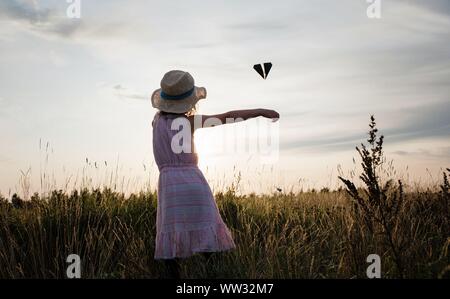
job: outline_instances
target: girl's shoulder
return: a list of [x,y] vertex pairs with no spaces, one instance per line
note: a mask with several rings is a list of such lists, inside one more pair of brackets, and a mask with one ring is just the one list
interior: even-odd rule
[[184,113],[172,113],[161,111],[159,111],[156,113],[164,117],[170,118],[187,117]]
[[153,127],[159,120],[169,120],[182,117],[183,118],[189,119],[189,117],[184,114],[167,113],[167,112],[158,111],[155,115],[152,122]]
[[161,115],[159,111],[156,113],[155,113],[152,123],[153,128],[160,117]]

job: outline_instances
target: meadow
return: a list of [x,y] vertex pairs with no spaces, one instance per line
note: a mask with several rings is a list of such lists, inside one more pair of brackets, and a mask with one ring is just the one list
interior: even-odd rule
[[[293,193],[278,192],[264,195],[248,194],[242,195],[235,191],[238,186],[232,185],[226,190],[216,193],[216,200],[224,220],[232,231],[237,247],[234,251],[213,255],[207,262],[201,255],[181,261],[182,278],[366,278],[367,259],[368,254],[378,254],[381,259],[382,278],[449,278],[450,268],[448,251],[450,243],[449,194],[448,169],[444,170],[441,183],[433,188],[407,188],[389,172],[383,152],[383,136],[379,137],[372,117],[367,144],[357,148],[361,161],[361,174],[356,178],[340,177],[343,186],[337,190],[322,189]],[[163,263],[153,260],[156,227],[155,226],[157,200],[156,192],[146,191],[126,195],[111,188],[85,189],[69,191],[55,190],[45,195],[35,194],[25,201],[15,195],[7,199],[0,196],[0,278],[66,278],[67,256],[74,253],[81,256],[81,278],[166,278],[167,274]]]

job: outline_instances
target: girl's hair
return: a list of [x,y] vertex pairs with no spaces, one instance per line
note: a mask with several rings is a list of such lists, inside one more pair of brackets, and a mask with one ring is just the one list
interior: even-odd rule
[[195,104],[190,110],[185,113],[186,116],[194,116],[196,113],[198,108],[198,104]]

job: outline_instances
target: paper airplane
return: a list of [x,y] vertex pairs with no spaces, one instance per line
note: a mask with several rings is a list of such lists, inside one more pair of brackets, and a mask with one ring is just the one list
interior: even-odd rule
[[272,67],[272,63],[268,62],[267,62],[263,64],[255,64],[253,67],[260,75],[263,79],[266,79]]

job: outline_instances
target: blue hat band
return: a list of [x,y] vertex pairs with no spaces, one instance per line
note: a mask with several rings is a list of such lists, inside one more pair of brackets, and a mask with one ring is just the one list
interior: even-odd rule
[[181,100],[190,96],[191,96],[195,89],[195,85],[193,88],[182,94],[178,95],[169,95],[165,93],[161,90],[160,97],[166,100]]

